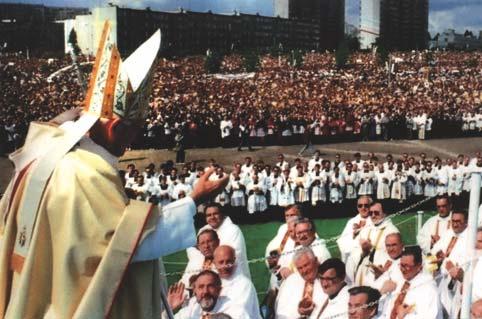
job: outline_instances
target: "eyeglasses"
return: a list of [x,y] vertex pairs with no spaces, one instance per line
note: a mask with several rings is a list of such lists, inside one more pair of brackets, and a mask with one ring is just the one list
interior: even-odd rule
[[295,230],[296,235],[299,235],[312,233],[312,229],[304,229],[306,230],[296,231]]
[[357,207],[360,208],[369,208],[370,205],[368,204],[358,204]]
[[334,282],[337,278],[336,276],[332,277],[325,277],[321,276],[320,279],[320,281],[327,281]]
[[369,211],[369,214],[375,216],[381,216],[382,214],[382,212],[380,211]]
[[407,269],[411,269],[415,267],[416,266],[415,264],[411,265],[400,263],[400,268]]

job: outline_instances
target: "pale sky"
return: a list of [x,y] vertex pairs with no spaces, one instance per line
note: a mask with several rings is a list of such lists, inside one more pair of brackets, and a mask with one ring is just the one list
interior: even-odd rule
[[[117,4],[120,6],[142,9],[150,6],[152,10],[167,11],[173,11],[180,7],[194,11],[206,11],[211,10],[216,13],[229,13],[235,10],[245,13],[258,13],[262,15],[271,16],[273,13],[273,0],[109,0],[0,0],[1,2],[39,3],[51,6],[78,6],[90,7],[106,5],[109,2]],[[429,0],[430,5],[429,22],[429,31],[433,34],[443,31],[448,28],[454,29],[461,34],[467,29],[472,30],[477,36],[482,27],[482,0]],[[359,0],[346,0],[346,22],[358,26],[359,22]]]

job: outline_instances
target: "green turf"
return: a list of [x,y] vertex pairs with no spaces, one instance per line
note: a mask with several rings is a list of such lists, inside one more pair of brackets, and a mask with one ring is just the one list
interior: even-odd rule
[[[275,235],[281,223],[277,222],[240,226],[246,240],[248,259],[255,259],[264,256],[265,250],[268,243]],[[416,213],[407,213],[396,217],[392,220],[397,226],[403,235],[404,243],[407,245],[416,243],[416,228],[417,226]],[[325,239],[335,237],[341,233],[345,225],[348,218],[342,219],[334,219],[316,220],[317,232],[321,238]],[[260,296],[266,291],[269,280],[269,274],[264,262],[249,263],[253,282]],[[167,273],[180,272],[184,270],[187,259],[185,251],[163,257]],[[327,245],[333,257],[339,257],[339,251],[334,241],[330,241]],[[180,279],[180,274],[168,275],[168,282],[172,283]],[[424,222],[434,213],[424,213]]]

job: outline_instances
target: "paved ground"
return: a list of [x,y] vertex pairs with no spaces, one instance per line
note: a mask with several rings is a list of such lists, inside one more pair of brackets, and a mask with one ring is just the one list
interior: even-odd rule
[[[437,155],[443,158],[454,157],[461,153],[473,156],[478,151],[482,151],[482,137],[465,138],[432,140],[421,141],[415,140],[408,141],[404,140],[385,142],[363,142],[317,145],[302,154],[304,158],[309,158],[316,148],[322,152],[322,158],[333,159],[336,153],[340,153],[342,158],[351,158],[355,152],[361,152],[365,158],[368,152],[375,152],[380,158],[390,153],[396,157],[405,152],[411,155],[417,155],[421,152],[425,152],[430,158]],[[219,148],[186,150],[186,161],[196,161],[204,166],[212,157],[219,163],[225,166],[230,167],[234,161],[239,161],[249,155],[255,160],[261,159],[267,163],[274,163],[278,153],[284,153],[288,160],[292,160],[297,157],[302,146],[298,145],[288,146],[255,147],[253,152],[246,151],[238,152],[236,148],[227,149]],[[119,168],[124,169],[128,163],[134,162],[137,166],[142,168],[152,162],[157,166],[164,161],[175,158],[175,153],[167,150],[147,150],[139,151],[128,151],[120,160]],[[2,194],[13,173],[13,165],[5,158],[0,158],[0,190]]]

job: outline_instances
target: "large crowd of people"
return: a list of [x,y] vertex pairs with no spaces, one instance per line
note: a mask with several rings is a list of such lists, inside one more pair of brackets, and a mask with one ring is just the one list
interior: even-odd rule
[[[422,53],[397,53],[395,60],[399,61],[390,80],[384,68],[378,65],[374,56],[370,54],[354,54],[352,67],[346,70],[336,70],[333,54],[306,54],[304,66],[300,69],[289,68],[286,60],[269,57],[263,57],[260,71],[253,78],[227,81],[205,76],[198,60],[196,69],[192,64],[197,62],[189,60],[166,62],[157,74],[166,97],[154,97],[154,122],[151,127],[167,128],[167,134],[174,128],[186,126],[189,135],[196,137],[202,127],[212,127],[212,136],[220,136],[216,129],[222,129],[222,136],[237,140],[241,133],[240,126],[246,126],[253,143],[287,143],[300,142],[308,133],[317,141],[342,138],[355,134],[357,138],[376,139],[425,137],[431,135],[458,135],[465,131],[475,133],[482,127],[482,119],[479,114],[480,100],[480,72],[468,62],[476,58],[478,54],[442,53],[435,54],[436,66],[430,68]],[[233,58],[225,62],[227,71],[240,70],[239,60]],[[189,110],[184,111],[186,104]]]
[[[302,67],[296,68],[288,65],[288,59],[262,55],[259,70],[252,76],[222,77],[206,74],[203,65],[203,57],[190,57],[171,60],[160,59],[154,77],[153,92],[150,98],[150,115],[145,124],[145,131],[135,146],[141,148],[152,147],[174,147],[176,132],[182,131],[188,146],[239,146],[244,134],[247,143],[267,145],[311,142],[318,143],[343,139],[385,140],[395,138],[409,138],[448,137],[480,134],[482,127],[481,99],[482,85],[480,70],[481,53],[445,52],[393,52],[392,56],[393,66],[391,74],[377,62],[376,55],[369,53],[355,53],[351,56],[348,69],[337,69],[333,53],[306,53]],[[5,111],[1,119],[1,138],[10,150],[21,144],[28,123],[33,120],[47,119],[65,109],[82,104],[83,92],[73,68],[58,74],[52,82],[46,79],[55,71],[72,63],[67,59],[26,59],[23,55],[0,55],[0,72],[3,88],[0,98],[0,104]],[[224,73],[238,73],[242,71],[242,57],[234,55],[225,57],[221,69]],[[81,70],[88,71],[89,66],[82,66]]]
[[[305,318],[348,318],[352,319],[387,318],[416,318],[425,319],[460,318],[462,309],[463,278],[471,257],[466,251],[468,215],[466,211],[454,208],[448,195],[438,196],[435,202],[437,213],[425,222],[417,235],[417,245],[407,246],[406,240],[388,216],[381,202],[373,200],[371,196],[363,195],[357,199],[357,212],[347,223],[337,242],[341,258],[332,257],[327,247],[323,229],[317,230],[313,221],[303,216],[303,208],[299,205],[289,205],[284,209],[285,220],[266,248],[265,260],[271,277],[264,278],[269,285],[265,300],[259,300],[247,269],[246,246],[242,232],[225,213],[223,207],[217,203],[207,204],[205,208],[205,226],[198,231],[196,247],[186,250],[189,261],[181,280],[170,287],[167,300],[176,312],[175,318],[230,318],[277,318],[282,319]],[[480,261],[482,254],[482,226],[477,229],[476,251],[473,269],[472,296],[472,318],[480,318],[482,309],[482,269]]]
[[29,123],[33,121],[48,121],[64,111],[74,107],[79,106],[83,103],[83,90],[73,73],[68,72],[62,73],[53,80],[48,79],[49,75],[70,64],[69,59],[38,59],[34,58],[28,59],[19,54],[1,54],[0,59],[0,75],[2,86],[2,90],[0,94],[0,106],[4,111],[0,119],[0,155],[10,152],[22,145],[26,135]]
[[164,205],[189,195],[199,178],[211,167],[217,171],[210,178],[214,180],[229,176],[229,184],[213,201],[223,206],[229,207],[230,216],[239,222],[276,219],[283,207],[294,204],[303,205],[309,217],[341,217],[345,215],[358,197],[362,195],[368,195],[384,203],[391,211],[424,198],[447,194],[459,201],[466,200],[470,187],[471,170],[482,168],[482,157],[480,152],[472,157],[462,154],[455,158],[428,158],[424,152],[415,157],[405,153],[398,159],[389,154],[384,158],[378,158],[373,152],[363,156],[359,153],[354,153],[353,157],[344,159],[338,154],[333,161],[323,159],[319,151],[315,151],[314,156],[308,160],[297,158],[292,162],[287,161],[281,153],[269,163],[254,160],[250,157],[245,157],[243,161],[233,163],[232,168],[225,168],[217,164],[213,158],[205,168],[193,162],[176,167],[171,161],[158,166],[152,163],[144,168],[136,168],[134,164],[128,164],[122,173],[127,191],[131,197]]
[[[464,318],[482,317],[482,218],[469,222],[468,212],[454,201],[468,195],[471,173],[482,173],[482,154],[430,159],[425,155],[378,158],[374,153],[343,159],[338,153],[334,160],[324,160],[318,150],[309,161],[298,158],[291,163],[281,154],[270,164],[247,157],[226,170],[213,159],[206,168],[184,161],[184,148],[192,146],[234,146],[251,148],[253,144],[316,143],[344,139],[382,140],[439,136],[476,135],[482,131],[480,53],[429,52],[391,53],[386,70],[372,53],[353,53],[346,68],[336,68],[333,53],[306,53],[302,64],[291,66],[286,58],[262,55],[258,72],[242,73],[242,58],[236,55],[226,56],[219,75],[205,74],[202,56],[155,61],[160,48],[160,30],[122,63],[109,31],[110,23],[105,23],[85,105],[82,101],[87,88],[80,73],[91,68],[92,58],[79,58],[81,65],[72,66],[68,59],[30,59],[18,54],[0,55],[1,96],[0,153],[4,154],[26,145],[10,156],[16,171],[0,201],[0,318],[100,318],[257,319],[342,318],[427,319]],[[265,230],[264,235],[273,236],[259,258],[249,260],[246,242],[238,221],[247,216],[269,216],[268,211],[281,212],[283,222],[276,231]],[[138,148],[173,147],[178,151],[176,165],[171,161],[138,169],[131,163],[119,173],[117,163],[134,141]],[[417,228],[416,245],[408,246],[407,237],[391,219],[422,203],[435,203],[435,213]],[[325,217],[326,204],[337,214],[342,209],[349,217],[340,235],[329,238],[328,228],[317,228],[314,218]],[[265,299],[260,300],[252,280],[250,263],[264,262],[267,268]],[[185,250],[188,261],[182,276],[164,271],[163,257]],[[416,203],[392,215],[394,205],[406,205],[412,201]],[[169,276],[173,283],[166,292],[161,286]]]
[[[364,157],[358,153],[348,159],[325,160],[316,152],[310,160],[297,159],[291,164],[281,154],[270,164],[247,157],[226,170],[212,159],[207,167],[200,167],[194,162],[177,167],[171,162],[137,168],[131,163],[120,174],[128,197],[166,207],[161,213],[150,204],[143,227],[154,222],[148,212],[154,209],[154,218],[163,215],[155,231],[137,236],[143,241],[134,255],[134,237],[128,255],[119,251],[126,264],[158,259],[162,255],[158,248],[161,229],[178,241],[182,233],[165,222],[178,219],[179,202],[189,208],[183,218],[190,219],[197,206],[197,221],[204,225],[198,230],[196,245],[187,249],[188,263],[180,281],[170,287],[165,301],[176,313],[174,318],[387,318],[458,318],[461,314],[464,276],[472,256],[466,253],[468,212],[452,204],[454,199],[468,195],[470,171],[482,168],[482,155],[429,159],[423,153],[416,158],[405,154],[396,159],[389,155],[382,159],[371,153]],[[348,68],[337,69],[333,53],[307,53],[302,67],[292,67],[284,57],[262,56],[259,70],[254,74],[239,74],[233,77],[205,74],[202,56],[159,61],[155,73],[148,120],[135,146],[139,148],[222,146],[250,147],[255,144],[319,143],[344,139],[382,140],[477,135],[482,131],[480,53],[432,52],[394,53],[391,57],[393,68],[388,72],[371,53],[352,54]],[[83,104],[84,89],[78,82],[74,68],[58,73],[53,80],[48,75],[71,64],[68,59],[38,59],[9,54],[0,56],[0,74],[2,81],[0,104],[4,111],[0,121],[0,153],[10,152],[22,145],[29,122],[37,120],[44,121],[63,111]],[[270,273],[266,298],[260,301],[252,282],[244,236],[237,224],[247,216],[262,216],[271,210],[283,212],[284,222],[267,246],[263,258]],[[417,233],[417,245],[405,246],[406,240],[388,216],[394,206],[423,198],[435,198],[437,214],[429,219]],[[313,217],[324,217],[325,205],[334,205],[334,212],[344,211],[352,217],[336,241],[341,258],[333,257],[327,247],[323,229],[316,229]],[[472,316],[482,317],[482,231],[478,228],[472,288]],[[222,67],[224,73],[241,73],[241,57],[234,55],[225,58]],[[85,261],[85,275],[105,265],[89,256]],[[129,204],[121,187],[115,198],[124,206]],[[18,244],[22,247],[29,238],[20,227]],[[102,233],[104,243],[117,234],[116,230]],[[92,146],[83,138],[79,151]],[[12,266],[19,275],[23,268],[12,261]],[[203,200],[211,193],[218,194],[208,202]],[[153,268],[156,275],[148,279],[158,281],[158,268]],[[48,266],[48,258],[38,258]],[[42,227],[43,234],[51,234]]]
[[[272,165],[254,161],[248,156],[243,163],[234,163],[230,174],[212,160],[208,167],[199,167],[194,163],[185,164],[179,171],[172,163],[163,163],[157,171],[155,164],[148,165],[142,173],[129,163],[126,171],[121,171],[128,194],[133,198],[166,204],[187,197],[205,171],[214,168],[215,172],[210,178],[217,181],[229,175],[229,182],[225,190],[198,210],[201,221],[196,246],[187,249],[188,263],[180,280],[169,288],[168,302],[176,312],[175,318],[191,318],[209,314],[221,314],[229,318],[283,318],[457,318],[461,314],[463,277],[469,258],[466,249],[468,213],[453,203],[470,190],[470,172],[482,168],[482,157],[479,152],[472,157],[462,154],[453,159],[427,158],[423,152],[415,158],[404,153],[401,158],[395,159],[389,154],[381,161],[372,153],[362,157],[358,152],[345,161],[337,155],[335,161],[323,160],[317,150],[312,158],[306,162],[297,158],[292,164],[280,153]],[[270,276],[265,278],[269,289],[263,294],[257,293],[251,279],[244,235],[236,223],[241,220],[239,207],[243,207],[245,215],[262,215],[274,207],[282,211],[284,222],[267,246],[265,252],[265,260]],[[427,220],[416,236],[417,246],[407,246],[404,237],[388,215],[390,202],[405,203],[411,197],[422,198],[433,197],[437,214]],[[340,258],[330,255],[323,229],[317,229],[313,218],[324,217],[325,203],[347,202],[349,220],[336,241]],[[473,313],[480,315],[482,300],[482,269],[477,259],[474,268],[473,297]],[[482,227],[477,232],[477,258],[482,257]],[[313,208],[318,214],[309,213],[309,208]]]

